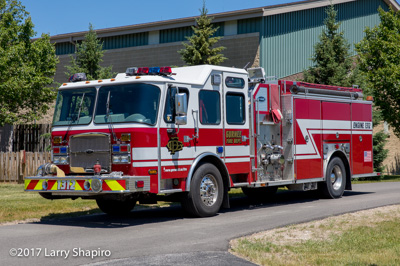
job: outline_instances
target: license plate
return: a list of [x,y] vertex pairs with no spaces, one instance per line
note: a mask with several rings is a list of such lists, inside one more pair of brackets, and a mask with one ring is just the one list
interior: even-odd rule
[[75,180],[59,180],[57,185],[57,189],[60,190],[75,190],[75,186],[76,182]]

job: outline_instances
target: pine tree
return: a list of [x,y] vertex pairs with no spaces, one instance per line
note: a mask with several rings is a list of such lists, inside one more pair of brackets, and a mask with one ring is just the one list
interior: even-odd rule
[[115,73],[112,72],[112,66],[104,67],[100,66],[104,53],[103,48],[103,44],[98,38],[96,33],[93,28],[92,24],[89,24],[89,30],[81,44],[76,44],[76,53],[75,57],[71,55],[70,58],[70,66],[66,66],[67,70],[66,75],[69,77],[76,73],[85,73],[88,79],[102,79],[111,78]]
[[319,42],[315,44],[314,48],[315,52],[312,58],[314,65],[304,72],[304,81],[306,82],[330,85],[345,86],[351,86],[353,81],[358,78],[352,75],[353,66],[352,62],[353,62],[349,52],[350,46],[348,42],[344,37],[343,31],[339,32],[340,23],[336,21],[337,13],[332,4],[326,10],[327,17],[324,22],[325,26],[319,38]]
[[179,51],[178,52],[182,55],[182,59],[186,64],[191,65],[196,65],[207,64],[218,65],[228,58],[225,58],[220,52],[226,48],[222,46],[214,48],[213,47],[222,37],[212,37],[218,29],[218,27],[215,29],[211,23],[213,18],[207,16],[208,11],[205,6],[205,4],[203,1],[203,6],[201,10],[200,9],[201,14],[196,20],[196,26],[192,26],[193,31],[193,35],[189,37],[186,37],[189,43],[183,43],[185,48]]

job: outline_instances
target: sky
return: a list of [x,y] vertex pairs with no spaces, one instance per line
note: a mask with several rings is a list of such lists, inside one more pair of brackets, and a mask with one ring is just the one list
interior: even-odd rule
[[[199,10],[203,4],[203,0],[147,0],[143,1],[127,0],[70,0],[66,1],[58,0],[20,0],[30,14],[35,27],[36,37],[40,37],[43,32],[52,35],[84,31],[88,30],[89,24],[91,22],[95,29],[99,29],[137,24],[180,18],[195,16],[199,15]],[[294,2],[297,0],[207,0],[206,5],[209,14],[238,10]]]

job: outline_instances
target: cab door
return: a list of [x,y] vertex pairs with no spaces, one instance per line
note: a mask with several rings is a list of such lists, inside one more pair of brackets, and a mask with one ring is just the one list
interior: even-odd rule
[[251,171],[250,161],[249,124],[247,83],[247,79],[245,75],[234,73],[224,72],[222,80],[223,86],[223,92],[224,128],[224,132],[223,136],[224,140],[224,150],[223,157],[231,178],[232,183],[236,184],[248,182],[249,174]]
[[176,118],[175,101],[176,95],[179,93],[186,93],[188,109],[192,107],[190,92],[190,85],[174,84],[169,84],[162,99],[163,101],[162,109],[160,113],[160,128],[159,132],[160,150],[159,187],[160,192],[171,190],[185,189],[185,181],[190,169],[194,157],[193,152],[194,148],[190,142],[185,142],[184,140],[185,136],[191,136],[195,135],[193,116],[188,113],[186,125],[177,126],[175,122]]

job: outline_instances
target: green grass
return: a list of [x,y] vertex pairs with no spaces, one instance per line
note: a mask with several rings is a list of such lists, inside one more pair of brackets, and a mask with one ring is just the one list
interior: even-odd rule
[[[342,219],[333,217],[321,221],[318,226],[305,224],[301,225],[290,226],[263,236],[256,236],[245,237],[233,242],[231,251],[235,254],[260,265],[400,265],[400,206],[391,206],[395,208],[384,214],[384,219],[378,208],[375,213],[366,215],[362,214],[358,216],[351,214]],[[312,236],[302,241],[295,237],[303,234],[308,234]],[[327,236],[321,236],[328,230]],[[294,240],[286,240],[292,236]]]
[[49,219],[54,218],[66,213],[69,216],[73,216],[84,215],[99,212],[101,211],[97,207],[96,202],[92,200],[85,200],[79,199],[73,200],[69,199],[51,200],[45,199],[35,192],[24,192],[24,185],[3,183],[0,186],[0,223],[28,220],[33,219]]
[[353,184],[373,183],[380,182],[400,182],[400,175],[385,175],[380,178],[381,179],[376,180],[372,180],[354,179],[352,181]]

